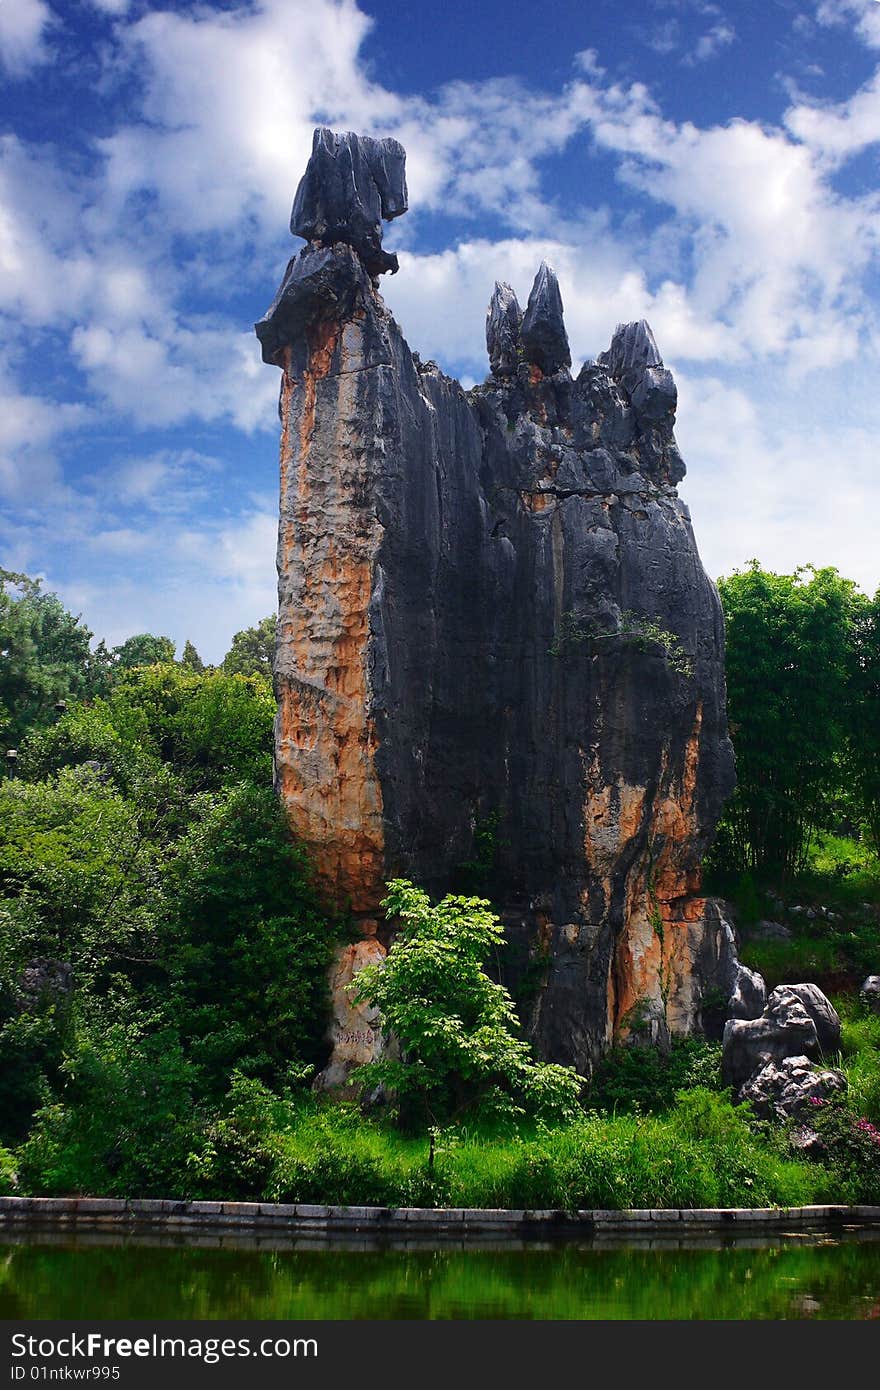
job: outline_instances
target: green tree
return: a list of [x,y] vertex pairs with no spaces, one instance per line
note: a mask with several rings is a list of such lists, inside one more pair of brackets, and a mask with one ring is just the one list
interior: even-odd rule
[[227,674],[253,675],[260,674],[272,678],[277,621],[274,613],[261,620],[256,626],[242,630],[234,634],[231,646],[222,663],[223,669]]
[[720,843],[736,870],[794,873],[804,867],[813,831],[829,822],[841,779],[840,767],[846,744],[850,679],[855,622],[866,601],[851,582],[831,568],[803,567],[789,575],[765,571],[756,562],[718,582],[726,619],[728,715],[736,754],[738,786],[726,812]]
[[519,1036],[519,1025],[510,994],[483,969],[487,958],[504,945],[503,927],[484,899],[449,895],[433,906],[427,894],[406,880],[393,880],[383,905],[389,917],[400,917],[402,927],[383,965],[364,967],[351,987],[353,1000],[379,1008],[384,1026],[400,1042],[401,1060],[384,1059],[358,1069],[357,1078],[367,1089],[382,1083],[393,1092],[403,1126],[416,1127],[447,1123],[467,1112],[484,1115],[533,1114],[558,1118],[572,1115],[577,1106],[581,1083],[573,1069],[535,1062],[529,1044]]
[[17,745],[31,729],[46,727],[57,717],[57,703],[76,697],[87,696],[107,687],[109,680],[109,657],[102,643],[93,653],[90,646],[92,634],[79,617],[68,612],[55,594],[43,592],[41,580],[0,569],[0,738],[4,750]]
[[132,636],[120,645],[112,649],[118,668],[125,669],[174,662],[176,647],[174,641],[169,637],[143,633]]
[[188,669],[193,671],[197,674],[204,674],[206,668],[193,643],[187,638],[184,647],[180,664]]
[[214,1088],[223,1091],[234,1068],[270,1084],[281,1084],[293,1063],[323,1061],[328,1017],[327,975],[337,930],[320,905],[304,850],[292,841],[285,818],[272,789],[238,785],[213,802],[181,842],[170,893],[173,944],[168,959],[173,1010],[188,1052],[200,1063]]
[[848,769],[851,774],[865,830],[875,852],[880,855],[880,589],[871,601],[860,605],[856,615],[848,714]]

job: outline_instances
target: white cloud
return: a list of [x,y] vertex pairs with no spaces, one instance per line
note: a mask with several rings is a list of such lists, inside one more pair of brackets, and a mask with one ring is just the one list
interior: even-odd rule
[[736,33],[732,25],[724,21],[720,21],[715,24],[699,38],[694,48],[683,60],[686,65],[691,66],[708,61],[736,40]]
[[47,60],[48,54],[44,41],[45,31],[52,21],[52,12],[44,0],[0,0],[0,59],[10,75],[17,78],[27,75],[32,68]]
[[[10,353],[49,330],[67,346],[87,395],[120,430],[176,428],[191,421],[246,433],[276,429],[277,373],[260,362],[256,340],[223,309],[228,288],[254,287],[254,318],[264,307],[293,248],[284,228],[316,123],[400,137],[407,149],[412,211],[390,234],[401,250],[401,272],[382,286],[413,347],[478,381],[485,375],[484,315],[495,278],[508,279],[524,304],[537,266],[544,256],[558,269],[575,361],[606,348],[617,322],[646,316],[681,383],[680,434],[692,474],[687,485],[710,570],[749,558],[734,547],[727,515],[734,496],[768,564],[821,558],[821,531],[808,508],[835,518],[830,551],[848,550],[862,570],[873,539],[861,497],[868,496],[866,407],[856,400],[844,433],[852,468],[828,508],[816,506],[819,469],[804,471],[809,490],[798,494],[796,456],[818,440],[830,450],[835,432],[799,426],[797,404],[842,363],[876,374],[879,327],[865,277],[877,267],[879,198],[846,196],[832,182],[839,163],[878,139],[878,78],[834,104],[795,99],[781,127],[741,118],[720,126],[670,120],[644,84],[611,80],[592,49],[575,56],[572,82],[543,92],[515,79],[450,83],[430,95],[403,95],[383,87],[360,53],[372,21],[350,0],[245,0],[237,6],[130,7],[125,0],[90,0],[115,21],[107,37],[108,73],[139,78],[127,116],[96,147],[97,163],[85,177],[54,148],[36,148],[10,135],[0,140],[0,309]],[[34,509],[2,530],[8,554],[33,556],[42,568],[59,537],[117,577],[82,598],[93,625],[120,640],[138,626],[173,630],[220,656],[231,631],[264,615],[274,602],[274,500],[251,505],[237,526],[204,512],[217,476],[196,448],[128,448],[123,458],[73,492],[51,448],[60,428],[88,423],[88,412],[49,399],[52,387],[15,381],[8,367],[0,385],[0,486],[23,507],[50,501],[55,537]],[[817,22],[847,23],[866,45],[880,44],[880,5],[870,0],[824,0]],[[626,217],[593,205],[591,148],[610,159],[630,198]],[[737,38],[724,10],[698,0],[703,31],[685,62],[706,61]],[[550,197],[542,161],[565,151],[583,206]],[[420,234],[431,212],[458,218],[462,239],[444,251],[426,254]],[[782,393],[791,400],[789,443],[767,424]],[[734,390],[721,379],[732,364],[749,384]],[[43,22],[31,45],[32,61],[45,51]],[[665,33],[680,46],[685,27],[676,21]],[[132,581],[125,562],[143,566],[144,581]],[[48,6],[29,0],[25,7],[49,17]],[[849,506],[849,540],[837,546]]]
[[865,498],[874,495],[876,472],[876,424],[850,426],[835,420],[819,428],[807,417],[798,421],[802,402],[781,402],[778,414],[759,409],[744,391],[714,378],[696,378],[678,373],[679,405],[677,437],[689,469],[681,492],[690,505],[701,555],[710,575],[728,574],[754,557],[770,568],[789,573],[802,564],[833,565],[872,594],[879,583],[874,519],[865,508]]

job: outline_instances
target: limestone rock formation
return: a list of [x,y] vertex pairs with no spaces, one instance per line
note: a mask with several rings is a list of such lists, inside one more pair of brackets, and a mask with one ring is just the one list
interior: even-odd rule
[[814,1112],[814,1102],[824,1102],[847,1091],[847,1082],[843,1073],[836,1069],[818,1070],[807,1056],[792,1056],[784,1059],[780,1064],[769,1062],[743,1085],[739,1094],[742,1101],[749,1102],[758,1118],[786,1121],[793,1118],[808,1119]]
[[351,134],[337,135],[324,127],[314,131],[312,154],[295,196],[290,225],[292,233],[325,247],[344,242],[354,248],[371,275],[398,270],[397,257],[382,250],[382,220],[390,220],[408,211],[408,197],[405,176],[405,151],[397,141],[390,139],[377,140]]
[[726,1024],[723,1037],[722,1074],[725,1083],[739,1090],[769,1064],[779,1065],[789,1058],[804,1055],[813,1060],[833,1054],[839,1048],[841,1030],[839,1016],[822,991],[813,984],[780,985],[771,992],[760,1016],[748,1018],[733,1017]]
[[571,365],[571,355],[564,323],[562,299],[555,271],[543,261],[535,278],[521,326],[521,339],[525,361],[535,365],[547,376]]
[[[495,842],[478,885],[502,913],[510,944],[500,968],[543,1055],[588,1071],[607,1044],[651,1018],[657,1038],[699,1029],[705,999],[734,989],[734,940],[701,892],[701,862],[734,777],[726,725],[722,609],[699,560],[687,509],[675,489],[685,470],[673,434],[675,390],[646,324],[617,329],[610,352],[572,377],[558,285],[550,267],[541,267],[522,324],[513,292],[500,285],[491,299],[487,336],[493,374],[471,392],[412,353],[373,283],[382,262],[375,215],[403,211],[403,153],[377,174],[376,144],[319,131],[293,222],[309,243],[291,263],[273,306],[257,326],[265,358],[282,368],[276,783],[295,831],[309,848],[327,895],[345,904],[372,942],[388,941],[379,906],[389,876],[409,876],[435,894],[474,885],[475,843]],[[355,173],[336,183],[343,152]]]
[[508,283],[496,281],[486,318],[486,340],[491,369],[495,376],[510,376],[516,373],[519,359],[522,314],[515,293]]

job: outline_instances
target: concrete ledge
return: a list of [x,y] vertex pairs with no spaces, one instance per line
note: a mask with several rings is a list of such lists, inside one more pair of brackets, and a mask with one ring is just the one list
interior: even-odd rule
[[673,1232],[680,1235],[754,1229],[762,1232],[811,1229],[820,1230],[843,1225],[880,1225],[880,1206],[812,1206],[792,1208],[585,1210],[570,1212],[555,1210],[404,1208],[146,1199],[0,1197],[0,1233],[5,1229],[50,1228],[125,1232],[147,1228],[171,1232],[235,1230],[274,1231],[288,1235],[362,1231],[401,1237],[437,1233],[463,1235],[470,1233],[527,1235],[532,1239],[562,1234],[587,1236],[629,1232],[641,1236]]

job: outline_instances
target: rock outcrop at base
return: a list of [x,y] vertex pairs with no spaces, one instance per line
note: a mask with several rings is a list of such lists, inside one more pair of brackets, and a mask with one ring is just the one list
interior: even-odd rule
[[[588,1071],[609,1042],[646,1028],[655,1041],[699,1029],[706,1001],[733,989],[732,941],[701,891],[701,862],[734,777],[726,725],[722,609],[699,560],[687,509],[675,489],[685,470],[673,435],[675,388],[646,323],[618,327],[610,351],[572,377],[559,288],[551,268],[540,266],[524,316],[509,285],[495,285],[486,324],[491,376],[470,391],[412,352],[378,293],[373,276],[386,264],[373,219],[402,211],[403,167],[394,153],[384,194],[373,143],[319,131],[292,220],[309,242],[291,262],[272,308],[256,326],[265,359],[282,370],[276,781],[294,829],[312,855],[325,890],[381,948],[386,932],[378,907],[389,876],[408,876],[432,891],[479,890],[500,909],[511,944],[500,969],[542,1054]],[[376,186],[365,194],[360,172],[337,193],[337,156],[343,149]]]

